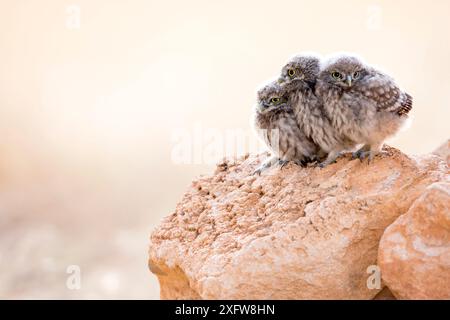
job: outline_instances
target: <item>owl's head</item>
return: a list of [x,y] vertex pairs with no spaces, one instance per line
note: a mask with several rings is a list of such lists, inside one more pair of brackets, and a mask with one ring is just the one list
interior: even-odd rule
[[285,89],[276,81],[273,81],[263,86],[260,90],[257,91],[257,110],[262,113],[269,112],[281,108],[288,108],[288,95]]
[[319,75],[319,80],[332,86],[347,90],[359,84],[370,74],[370,70],[362,60],[362,59],[356,56],[347,54],[341,54],[331,58],[323,65],[322,70]]
[[320,70],[320,59],[317,55],[309,54],[300,54],[302,55],[297,55],[291,58],[288,62],[282,69],[278,82],[283,85],[308,84],[313,84],[315,83]]

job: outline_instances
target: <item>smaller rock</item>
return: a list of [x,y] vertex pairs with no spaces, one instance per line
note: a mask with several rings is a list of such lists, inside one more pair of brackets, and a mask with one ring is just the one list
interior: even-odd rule
[[380,243],[378,255],[378,263],[380,267],[383,280],[398,299],[450,299],[450,181],[435,183],[428,187],[424,194],[416,200],[406,214],[401,216],[385,230]]

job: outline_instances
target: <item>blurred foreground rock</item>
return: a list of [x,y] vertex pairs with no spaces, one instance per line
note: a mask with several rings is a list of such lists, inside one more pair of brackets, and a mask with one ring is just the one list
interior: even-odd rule
[[[372,299],[380,292],[384,285],[374,286],[379,241],[385,229],[401,215],[412,210],[411,205],[419,198],[425,197],[433,183],[445,181],[448,171],[447,163],[437,155],[414,157],[407,156],[395,149],[386,147],[386,154],[376,158],[370,165],[346,157],[323,169],[312,167],[302,168],[290,163],[282,169],[272,167],[260,176],[251,175],[253,171],[268,155],[246,157],[234,163],[226,162],[220,164],[214,174],[194,181],[172,214],[165,218],[151,235],[149,267],[159,280],[161,299]],[[444,217],[436,214],[436,221]]]
[[396,297],[403,299],[450,299],[450,182],[441,182],[430,185],[423,195],[416,200],[408,211],[387,228],[380,243],[379,252],[379,264],[381,268],[383,278]]

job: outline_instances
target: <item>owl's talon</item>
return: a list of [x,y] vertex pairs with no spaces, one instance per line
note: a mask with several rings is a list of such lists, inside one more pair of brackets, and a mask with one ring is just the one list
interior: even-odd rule
[[288,160],[281,160],[281,158],[278,162],[280,166],[280,170],[281,169],[286,166],[289,162]]
[[332,164],[336,163],[338,161],[335,159],[333,160],[329,160],[331,161],[326,160],[322,162],[320,162],[317,166],[321,168],[324,168],[329,165]]
[[255,170],[252,174],[252,175],[256,175],[260,176],[262,172],[271,166],[271,164],[267,162],[265,162],[256,169]]
[[261,176],[262,172],[269,168],[271,166],[264,164],[260,166],[254,171],[253,171],[252,175],[256,175]]
[[335,159],[334,161],[330,162],[324,161],[318,164],[317,166],[323,169],[324,168],[331,164],[333,164],[337,162]]
[[272,157],[274,156],[267,158],[260,166],[253,171],[252,175],[261,175],[262,172],[276,164],[276,163],[281,160],[277,157]]
[[362,151],[360,150],[357,151],[352,153],[351,159],[353,160],[361,158],[360,157],[360,155]]
[[367,157],[367,153],[369,152],[362,152],[359,154],[359,158],[360,162],[363,162],[364,158]]
[[332,152],[334,153],[330,153],[324,161],[318,164],[318,167],[323,168],[329,165],[337,162],[338,157],[339,157],[342,155],[338,152]]
[[360,159],[362,162],[362,159],[366,156],[365,153],[369,152],[369,146],[365,145],[356,151],[352,153],[352,160],[356,159]]
[[252,175],[256,175],[260,176],[262,171],[259,167],[258,169],[254,170],[252,174]]
[[308,161],[304,160],[298,160],[294,161],[295,164],[301,167],[306,167],[308,163]]
[[368,164],[372,163],[374,159],[374,158],[378,153],[379,152],[371,151],[363,151],[359,153],[359,158],[362,163],[366,156],[368,160]]

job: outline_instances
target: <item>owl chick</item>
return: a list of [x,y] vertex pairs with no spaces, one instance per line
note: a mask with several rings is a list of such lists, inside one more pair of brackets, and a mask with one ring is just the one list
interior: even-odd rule
[[298,164],[302,165],[313,159],[317,153],[319,148],[312,140],[308,138],[300,128],[296,120],[295,115],[290,103],[288,95],[282,86],[274,81],[265,86],[257,92],[257,103],[254,114],[254,127],[257,134],[265,143],[272,152],[272,156],[261,165],[255,172],[259,174],[265,169],[278,162],[283,166],[289,161],[293,161]]
[[307,54],[293,56],[282,69],[279,79],[279,83],[288,91],[292,105],[298,124],[307,137],[311,138],[320,148],[319,157],[328,154],[327,159],[319,165],[324,166],[334,161],[342,150],[350,149],[354,148],[356,144],[352,141],[336,131],[327,117],[320,98],[315,95],[315,88],[320,69],[320,57],[315,55]]
[[400,89],[393,79],[387,75],[364,63],[360,58],[349,55],[340,55],[327,61],[323,66],[318,78],[316,93],[322,99],[325,112],[337,132],[350,140],[364,146],[354,153],[354,157],[364,158],[368,157],[369,162],[381,151],[385,140],[398,132],[408,119],[408,114],[412,108],[412,97]]

